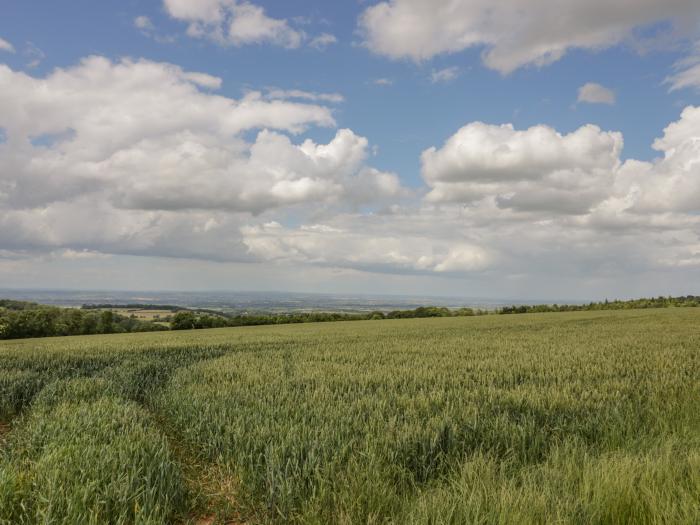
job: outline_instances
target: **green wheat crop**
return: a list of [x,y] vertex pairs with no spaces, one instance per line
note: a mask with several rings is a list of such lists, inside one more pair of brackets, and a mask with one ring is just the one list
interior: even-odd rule
[[700,310],[679,308],[663,310],[591,312],[312,324],[7,342],[0,345],[0,482],[0,523],[183,523],[209,520],[258,523],[563,524],[700,524]]

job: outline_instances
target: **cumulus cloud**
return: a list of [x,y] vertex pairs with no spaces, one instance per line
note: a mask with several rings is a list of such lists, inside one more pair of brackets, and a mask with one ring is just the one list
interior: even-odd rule
[[262,43],[267,42],[289,48],[296,48],[300,46],[304,36],[303,32],[292,29],[285,20],[275,19],[267,16],[263,8],[246,2],[234,6],[232,11],[233,15],[228,28],[228,37],[234,45],[243,45],[253,43]]
[[323,33],[313,38],[309,43],[309,46],[316,49],[321,50],[325,50],[328,46],[338,43],[337,37],[329,33]]
[[431,202],[472,202],[487,198],[495,199],[499,207],[525,211],[547,210],[573,214],[585,213],[604,198],[612,179],[611,173],[619,163],[619,156],[623,143],[622,134],[601,131],[597,126],[587,125],[567,135],[562,135],[548,126],[535,126],[523,131],[515,130],[511,124],[496,126],[477,122],[465,126],[446,141],[442,148],[430,148],[421,155],[423,177],[431,189],[426,198]]
[[655,0],[591,0],[584,2],[577,0],[511,0],[494,3],[488,0],[462,0],[431,2],[420,0],[386,0],[369,7],[360,16],[359,25],[367,47],[374,52],[395,59],[407,58],[417,61],[429,59],[440,54],[457,52],[475,46],[484,47],[483,60],[487,66],[504,74],[526,65],[544,66],[560,59],[570,49],[596,50],[612,46],[635,37],[635,30],[657,22],[668,21],[675,25],[678,32],[697,24],[700,14],[700,4],[694,0],[674,0],[670,2],[659,2]]
[[433,70],[431,74],[430,79],[432,83],[447,83],[451,81],[456,79],[459,75],[460,71],[458,67],[454,66],[438,70]]
[[400,235],[390,227],[392,223],[383,223],[369,220],[365,217],[346,217],[334,222],[352,221],[362,223],[363,228],[353,227],[349,229],[335,225],[321,224],[303,225],[297,229],[287,228],[275,222],[241,228],[243,241],[251,255],[267,261],[308,263],[325,266],[344,267],[377,272],[394,272],[443,274],[477,272],[487,268],[494,256],[486,250],[475,245],[455,239],[437,239],[415,232],[411,234],[404,232]]
[[[40,78],[0,65],[0,126],[5,136],[0,145],[0,259],[53,254],[65,260],[89,260],[102,254],[194,258],[218,261],[266,261],[274,265],[311,265],[371,272],[472,277],[493,282],[539,274],[545,279],[566,274],[582,279],[624,271],[640,275],[656,269],[700,268],[700,108],[687,107],[652,145],[659,157],[651,161],[621,160],[622,134],[588,125],[566,134],[544,125],[518,130],[514,126],[471,122],[455,132],[443,145],[425,150],[421,157],[424,197],[408,193],[396,174],[372,167],[369,140],[348,129],[335,129],[331,97],[304,91],[250,92],[237,99],[220,95],[221,79],[205,73],[187,71],[173,65],[140,60],[113,61],[94,56]],[[324,140],[304,136],[309,128],[332,128]]]
[[634,272],[655,271],[665,268],[698,266],[698,230],[700,223],[700,108],[689,107],[684,110],[679,120],[669,125],[653,146],[663,156],[649,163],[636,160],[619,161],[623,138],[619,133],[605,132],[593,126],[586,126],[565,136],[543,125],[519,131],[508,125],[471,124],[460,130],[439,149],[428,149],[423,156],[423,174],[430,189],[425,200],[439,205],[442,211],[461,203],[460,215],[464,228],[481,238],[481,245],[500,255],[500,273],[515,272],[516,260],[531,273],[534,267],[561,274],[563,268],[580,273],[581,277],[624,267]]
[[134,27],[139,30],[141,34],[156,41],[156,42],[166,44],[172,43],[176,40],[174,36],[161,33],[155,26],[149,17],[144,15],[141,15],[134,18],[133,23]]
[[4,51],[12,53],[16,52],[14,47],[11,43],[4,39],[0,38],[0,51]]
[[612,275],[622,268],[632,273],[700,267],[700,117],[700,107],[685,108],[678,120],[670,124],[652,145],[662,156],[648,163],[634,159],[621,162],[622,135],[589,125],[565,135],[543,125],[517,131],[511,125],[495,126],[479,123],[469,124],[456,133],[440,148],[430,148],[423,153],[423,176],[429,188],[421,215],[441,215],[443,228],[457,237],[467,230],[477,245],[498,255],[496,263],[488,268],[501,275],[516,274],[518,265],[530,274],[540,271],[561,275],[563,267],[585,279],[595,275]]
[[695,216],[700,213],[700,107],[691,107],[684,108],[679,120],[670,124],[664,131],[664,135],[654,141],[653,148],[661,153],[662,157],[652,162],[643,162],[632,159],[625,162],[621,167],[616,177],[616,185],[615,189],[617,200],[624,202],[626,211],[639,215],[683,213]]
[[[358,206],[398,196],[403,190],[396,175],[368,167],[368,140],[346,129],[339,130],[328,143],[292,139],[284,133],[299,134],[311,126],[335,126],[331,110],[323,105],[269,99],[254,91],[237,100],[210,93],[222,85],[219,78],[161,63],[126,60],[115,63],[101,57],[90,57],[72,68],[58,69],[42,79],[0,65],[0,126],[6,137],[0,145],[0,241],[3,246],[102,251],[109,253],[162,254],[230,259],[234,255],[246,257],[237,232],[241,217],[304,204],[319,209],[329,206]],[[223,232],[235,231],[229,240],[216,239]],[[256,130],[257,134],[251,143],[242,136]],[[176,240],[181,233],[187,237],[186,242]]]
[[[211,136],[236,148],[235,136],[246,130],[268,128],[299,134],[311,125],[331,126],[335,123],[330,110],[323,106],[281,101],[267,101],[258,93],[250,93],[241,99],[236,100],[203,92],[200,87],[217,88],[221,81],[210,75],[186,72],[175,66],[145,61],[124,60],[115,64],[102,57],[91,57],[84,60],[76,67],[56,70],[45,78],[35,78],[0,65],[0,85],[4,94],[0,101],[0,125],[6,132],[6,147],[14,162],[27,165],[34,172],[65,170],[62,176],[67,180],[81,180],[85,183],[99,178],[98,170],[107,161],[124,158],[125,152],[136,153],[131,149],[139,146],[150,147],[160,141],[167,143],[184,132],[201,138],[203,144]],[[41,148],[41,144],[54,146]]]
[[64,250],[96,252],[106,254],[192,258],[219,261],[240,261],[251,260],[237,232],[244,219],[241,215],[212,211],[169,212],[165,211],[127,210],[116,208],[110,203],[107,195],[92,195],[75,198],[69,201],[57,201],[39,208],[3,210],[0,214],[0,244],[19,253],[26,253],[36,256],[47,253],[54,253]]
[[299,47],[307,37],[303,31],[294,29],[286,19],[278,19],[268,16],[264,8],[246,1],[230,0],[206,0],[202,1],[184,0],[164,0],[165,10],[172,17],[189,23],[187,32],[190,36],[207,38],[224,45],[241,46],[251,44],[270,44],[292,49]]
[[578,93],[577,101],[580,102],[594,104],[603,104],[614,105],[616,98],[614,91],[597,83],[589,82],[579,88]]

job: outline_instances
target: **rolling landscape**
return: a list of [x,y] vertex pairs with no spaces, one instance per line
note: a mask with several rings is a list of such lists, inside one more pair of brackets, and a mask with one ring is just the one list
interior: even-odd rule
[[5,341],[0,346],[2,455],[0,461],[0,523],[697,523],[700,509],[700,308],[657,309],[366,321]]
[[78,0],[74,1],[2,0],[0,4],[0,525],[700,525],[700,0]]

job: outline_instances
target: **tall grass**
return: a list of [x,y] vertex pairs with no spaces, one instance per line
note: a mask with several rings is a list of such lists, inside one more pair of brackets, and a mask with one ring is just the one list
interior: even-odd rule
[[[236,477],[231,487],[236,517],[267,523],[700,523],[700,311],[672,309],[660,311],[600,312],[304,325],[54,340],[0,344],[0,421],[12,421],[0,464],[0,523],[167,523],[220,513],[220,518],[232,518],[230,506],[223,510],[196,491],[206,472],[225,472]],[[201,476],[183,475],[182,456],[187,456],[186,470],[199,469]]]
[[179,466],[173,459],[164,437],[140,407],[100,393],[104,385],[99,381],[80,379],[53,389],[53,393],[59,392],[62,399],[40,395],[35,406],[11,436],[2,463],[0,478],[0,521],[7,523],[164,523],[184,506],[184,489]]

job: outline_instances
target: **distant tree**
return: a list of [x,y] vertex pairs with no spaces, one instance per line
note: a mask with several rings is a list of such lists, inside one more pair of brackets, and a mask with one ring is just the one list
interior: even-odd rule
[[193,312],[186,311],[182,311],[176,313],[173,317],[171,323],[171,330],[184,330],[197,328],[197,318]]
[[98,333],[98,323],[97,316],[93,314],[94,315],[84,315],[81,322],[81,327],[79,333],[83,335],[86,335]]
[[99,327],[98,329],[100,333],[107,334],[114,332],[114,316],[113,312],[109,310],[104,310],[100,315]]

